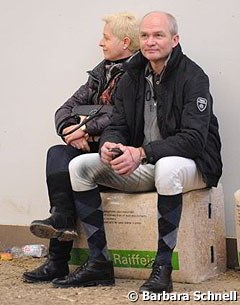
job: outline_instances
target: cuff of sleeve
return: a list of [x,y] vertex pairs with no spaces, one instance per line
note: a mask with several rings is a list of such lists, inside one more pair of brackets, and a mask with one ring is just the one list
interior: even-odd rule
[[85,124],[81,126],[80,129],[85,132],[87,131],[87,128]]

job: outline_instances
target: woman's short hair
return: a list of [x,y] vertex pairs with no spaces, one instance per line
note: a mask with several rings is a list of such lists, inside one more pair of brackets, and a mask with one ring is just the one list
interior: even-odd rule
[[110,15],[103,17],[103,21],[110,26],[112,32],[114,36],[118,37],[121,41],[122,40],[126,37],[130,37],[130,41],[129,50],[132,52],[136,52],[139,48],[139,21],[137,17],[131,13],[127,12],[121,12],[123,13],[118,13]]

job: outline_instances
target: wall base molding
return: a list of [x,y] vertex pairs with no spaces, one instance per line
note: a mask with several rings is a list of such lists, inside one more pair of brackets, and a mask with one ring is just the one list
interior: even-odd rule
[[42,239],[35,236],[30,232],[29,227],[30,226],[12,225],[0,225],[0,251],[2,251],[5,249],[10,248],[14,246],[20,247],[29,244],[43,244],[48,247],[48,242],[50,242],[46,239]]
[[[15,246],[19,246],[19,247],[23,246],[27,244],[43,244],[47,247],[49,242],[47,239],[42,239],[35,236],[29,231],[29,226],[11,225],[0,225],[0,252],[7,248]],[[239,268],[237,253],[237,239],[230,237],[226,237],[227,259],[227,268],[231,269],[235,269]]]

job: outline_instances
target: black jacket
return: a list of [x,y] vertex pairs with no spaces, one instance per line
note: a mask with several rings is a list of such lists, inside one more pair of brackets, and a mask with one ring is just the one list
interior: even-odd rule
[[[212,99],[209,89],[209,81],[207,76],[199,66],[182,53],[180,44],[173,51],[162,76],[161,82],[156,93],[157,99],[157,120],[161,135],[163,139],[158,141],[154,141],[142,147],[145,151],[149,162],[155,164],[160,158],[168,156],[178,156],[193,159],[196,163],[203,176],[203,178],[209,187],[216,186],[222,173],[222,164],[220,152],[221,148],[221,143],[218,130],[218,123],[217,119],[213,113]],[[106,141],[108,141],[136,147],[142,146],[144,138],[144,125],[145,79],[145,68],[148,61],[139,52],[130,62],[124,75],[118,85],[112,122],[103,133],[101,139],[100,146]]]
[[[90,104],[100,104],[99,98],[102,93],[106,88],[112,79],[115,75],[112,75],[112,78],[107,82],[105,75],[105,65],[106,61],[104,60],[98,64],[92,71],[88,71],[89,77],[86,83],[79,88],[73,95],[73,96],[66,101],[55,113],[55,123],[57,132],[60,133],[64,128],[78,123],[78,121],[72,118],[65,120],[65,118],[71,116],[73,108],[76,106]],[[111,118],[109,114],[105,114],[100,117],[95,118],[90,121],[86,124],[88,134],[92,136],[100,135],[106,126],[110,124]],[[119,75],[123,73],[122,69],[115,72]]]

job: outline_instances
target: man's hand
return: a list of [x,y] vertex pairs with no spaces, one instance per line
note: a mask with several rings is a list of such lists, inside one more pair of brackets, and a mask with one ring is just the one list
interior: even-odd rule
[[113,157],[113,153],[111,151],[112,148],[116,148],[117,147],[121,149],[119,146],[119,145],[121,146],[123,145],[109,142],[105,142],[101,148],[101,161],[106,164],[110,165],[110,161],[111,162]]
[[[101,159],[103,163],[108,164],[109,164],[116,173],[120,175],[129,175],[133,173],[140,164],[140,158],[141,156],[139,148],[137,148],[129,146],[125,146],[121,144],[112,143],[108,142],[105,142],[101,149]],[[114,159],[113,158],[113,154],[111,151],[112,148],[119,148],[124,153],[118,157]]]
[[122,155],[115,159],[110,162],[110,164],[112,168],[117,174],[122,175],[126,175],[126,176],[130,175],[137,169],[140,164],[140,150],[137,148],[129,146],[122,146],[124,147],[120,148],[124,153]]

